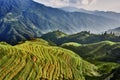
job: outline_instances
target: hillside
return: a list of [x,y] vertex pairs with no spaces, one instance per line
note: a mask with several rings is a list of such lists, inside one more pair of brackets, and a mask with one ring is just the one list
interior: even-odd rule
[[62,44],[62,47],[69,49],[75,52],[81,56],[82,57],[88,60],[93,61],[100,61],[109,62],[113,62],[120,63],[120,58],[119,60],[120,54],[120,43],[113,42],[109,41],[103,41],[101,42],[89,44],[80,44],[80,46],[76,46],[75,44],[67,45],[71,43],[68,43]]
[[58,47],[53,46],[49,46],[47,42],[41,39],[32,39],[34,40],[22,42],[17,45],[13,46],[10,45],[4,42],[1,42],[0,45],[0,80],[12,80],[10,79],[17,80],[55,80],[85,80],[86,76],[92,77],[96,77],[100,75],[98,74],[97,70],[98,70],[96,66],[84,60],[77,55],[73,52],[69,50]]
[[118,68],[113,70],[111,73],[105,80],[120,80],[120,67]]
[[[120,36],[116,36],[115,34],[110,32],[110,33],[105,32],[102,34],[97,34],[91,33],[88,31],[83,31],[75,34],[71,34],[65,35],[61,37],[58,36],[61,36],[56,34],[58,33],[56,32],[64,34],[66,34],[60,31],[53,31],[54,32],[47,33],[42,35],[41,38],[45,39],[45,40],[54,42],[55,44],[60,45],[64,43],[72,42],[76,42],[81,44],[85,44],[94,43],[107,40],[116,42],[120,42]],[[55,36],[52,35],[58,35],[56,36],[60,37],[58,38]],[[52,39],[51,37],[52,36]]]
[[84,59],[94,64],[98,67],[100,74],[101,72],[102,78],[101,76],[100,80],[118,80],[120,79],[119,75],[119,71],[118,67],[120,66],[120,58],[119,60],[120,54],[120,43],[113,42],[109,41],[102,41],[104,42],[100,42],[91,44],[80,44],[71,42],[62,44],[61,47],[74,51],[76,53]]
[[47,34],[44,34],[40,37],[48,41],[55,42],[59,39],[67,36],[67,34],[61,31],[57,30],[57,31],[48,32]]
[[115,28],[119,26],[120,26],[120,22],[119,21],[104,17],[92,14],[89,14],[80,12],[76,12],[70,13],[72,12],[67,12],[55,8],[47,7],[32,0],[0,0],[0,41],[5,41],[11,44],[15,44],[20,41],[34,38],[39,37],[44,33],[51,31],[58,30],[69,33],[74,33],[85,30],[89,30],[96,33],[102,32],[111,28]]
[[108,33],[112,32],[113,33],[117,36],[120,36],[120,27],[114,29],[110,29],[106,32]]

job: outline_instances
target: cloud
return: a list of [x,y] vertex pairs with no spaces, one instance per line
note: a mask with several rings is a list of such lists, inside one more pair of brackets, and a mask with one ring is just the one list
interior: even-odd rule
[[39,2],[48,6],[57,7],[65,6],[66,4],[66,6],[69,5],[69,0],[33,0]]
[[57,7],[61,7],[70,6],[75,7],[79,7],[92,4],[97,0],[33,0],[41,3],[42,3],[48,6]]
[[113,11],[120,12],[120,0],[34,0],[34,1],[44,4],[44,5],[58,8],[61,7],[70,7],[68,6],[72,7],[81,8],[89,10],[94,10],[109,11]]

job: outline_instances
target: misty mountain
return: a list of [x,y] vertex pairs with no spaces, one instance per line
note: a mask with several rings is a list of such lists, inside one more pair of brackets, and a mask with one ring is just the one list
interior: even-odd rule
[[120,21],[120,13],[109,11],[108,12],[102,11],[95,11],[91,14],[94,14],[100,16],[101,16],[112,19],[119,21]]
[[114,29],[110,29],[106,32],[110,33],[113,33],[118,36],[120,36],[120,27]]
[[80,9],[75,7],[63,7],[59,9],[69,12],[82,12],[87,13],[92,12],[81,8]]
[[101,16],[86,13],[78,12],[66,12],[62,10],[60,10],[56,8],[47,7],[39,3],[35,2],[31,0],[0,0],[0,37],[0,41],[5,41],[12,44],[16,44],[18,41],[39,37],[44,33],[51,31],[58,30],[60,30],[67,33],[74,33],[85,30],[88,31],[90,31],[96,33],[102,32],[107,30],[111,28],[115,28],[119,26],[120,26],[120,22],[116,20],[109,18]]
[[104,17],[116,20],[120,21],[120,13],[109,11],[97,11],[99,10],[92,11],[80,8],[79,10],[79,8],[71,7],[63,7],[60,9],[68,12],[81,12],[95,15]]

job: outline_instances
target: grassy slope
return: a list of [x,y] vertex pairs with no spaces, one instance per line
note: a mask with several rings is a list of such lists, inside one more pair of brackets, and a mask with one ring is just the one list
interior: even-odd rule
[[[120,37],[119,36],[115,36],[114,33],[109,33],[109,34],[105,32],[106,33],[100,34],[95,34],[91,33],[88,31],[83,31],[75,34],[71,34],[65,35],[66,34],[60,31],[52,31],[54,32],[50,32],[43,35],[40,37],[48,41],[51,41],[58,45],[60,45],[64,43],[73,42],[79,43],[82,44],[87,44],[94,43],[107,40],[111,41],[120,42]],[[61,38],[61,34],[65,36],[63,36]]]
[[120,51],[119,53],[120,45],[120,43],[117,43],[109,41],[103,41],[101,42],[89,44],[81,44],[83,45],[79,44],[81,46],[76,46],[75,44],[71,45],[68,45],[71,43],[67,43],[60,45],[63,47],[71,50],[75,52],[84,58],[86,58],[88,60],[92,60],[105,61],[109,61],[116,62],[120,60],[119,58],[120,54],[119,56]]
[[73,52],[72,51],[57,47],[49,46],[47,42],[43,40],[39,39],[36,40],[28,41],[21,43],[15,46],[12,46],[5,43],[4,42],[0,44],[0,80],[12,80],[10,79],[17,80],[39,80],[37,79],[44,80],[84,80],[85,78],[85,76],[96,76],[100,75],[97,72],[97,67],[90,63],[86,61],[85,61]]
[[119,50],[120,52],[120,43],[117,43],[109,41],[104,41],[100,42],[91,44],[79,44],[80,46],[76,46],[76,44],[78,45],[78,43],[73,43],[74,42],[70,43],[72,42],[62,44],[61,46],[65,48],[69,49],[75,52],[81,56],[85,59],[94,64],[97,66],[98,66],[99,72],[103,75],[102,78],[102,79],[104,78],[111,73],[112,70],[115,69],[120,66],[118,63],[115,62],[118,62],[120,60],[119,57],[120,57],[119,52],[120,54]]

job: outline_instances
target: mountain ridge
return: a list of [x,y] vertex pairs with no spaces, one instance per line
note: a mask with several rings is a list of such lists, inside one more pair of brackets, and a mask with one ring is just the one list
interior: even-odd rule
[[118,28],[110,29],[106,32],[108,33],[113,33],[117,36],[120,36],[120,27],[116,27]]
[[61,35],[58,34],[57,36],[57,33],[67,34],[66,33],[59,31],[52,31],[54,32],[50,32],[42,35],[41,38],[45,39],[45,40],[54,42],[55,44],[60,45],[64,43],[71,42],[76,42],[82,44],[87,44],[94,43],[102,41],[104,41],[108,40],[109,41],[120,42],[120,36],[116,36],[113,32],[109,31],[111,32],[107,33],[109,32],[105,32],[101,34],[96,34],[92,33],[89,31],[82,31],[78,33],[74,34],[69,34],[65,35],[62,37],[60,37]]
[[[95,15],[84,13],[79,13],[77,12],[71,13],[60,10],[56,8],[47,7],[39,3],[35,2],[31,0],[17,1],[11,0],[3,0],[5,1],[0,1],[0,6],[3,6],[1,7],[0,8],[0,34],[3,34],[1,35],[0,36],[0,41],[5,41],[11,44],[16,44],[18,42],[22,40],[32,39],[33,38],[40,37],[41,35],[50,31],[59,30],[64,31],[62,32],[73,33],[78,32],[84,30],[90,30],[90,31],[98,33],[109,28],[116,27],[120,25],[119,21],[117,21],[107,18]],[[14,33],[14,37],[12,36]],[[6,37],[10,36],[9,37],[9,38]],[[5,5],[2,4],[4,3]],[[9,2],[10,1],[10,4]],[[10,32],[7,32],[8,31]],[[13,42],[14,40],[14,43]]]
[[119,20],[120,21],[119,17],[120,19],[120,13],[119,12],[109,11],[103,11],[95,10],[93,11],[80,8],[82,9],[80,9],[73,7],[64,7],[59,9],[66,11],[67,12],[79,12],[91,14],[104,17],[116,20]]

